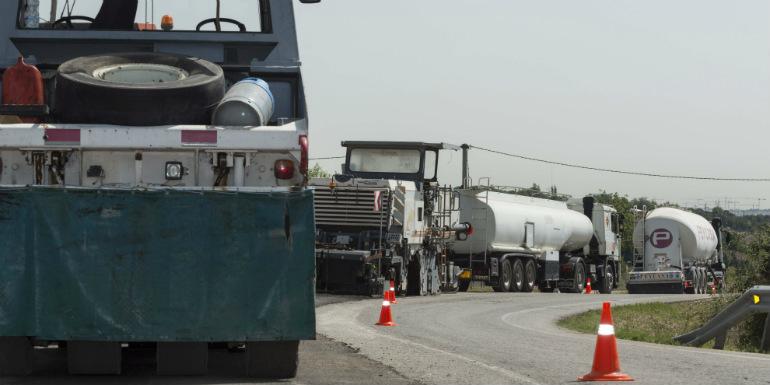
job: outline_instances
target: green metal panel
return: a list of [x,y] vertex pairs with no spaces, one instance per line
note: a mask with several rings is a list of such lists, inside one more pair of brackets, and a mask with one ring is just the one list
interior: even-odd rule
[[139,191],[25,188],[21,189],[0,189],[0,336],[31,336],[52,340],[135,341],[224,341],[295,340],[315,338],[314,288],[314,227],[312,191],[257,193],[229,192]]

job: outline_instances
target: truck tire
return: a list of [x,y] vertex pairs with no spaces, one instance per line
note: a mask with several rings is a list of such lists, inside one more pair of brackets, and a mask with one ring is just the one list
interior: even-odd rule
[[513,272],[511,263],[510,259],[504,259],[501,265],[500,274],[498,284],[494,289],[498,292],[506,292],[511,291],[511,287],[513,286]]
[[524,266],[520,258],[515,258],[512,267],[512,281],[510,286],[509,291],[514,292],[519,292],[523,291],[524,285]]
[[603,271],[603,275],[599,280],[600,285],[599,289],[601,294],[611,294],[615,283],[615,274],[613,265],[609,262],[606,262]]
[[527,292],[532,292],[536,286],[537,276],[537,268],[535,263],[532,259],[528,259],[524,265],[524,276],[523,287],[522,291]]
[[586,277],[585,269],[585,265],[583,264],[582,260],[578,260],[575,264],[573,271],[573,283],[572,288],[569,290],[574,293],[582,293],[585,287]]
[[695,294],[695,288],[696,284],[695,275],[695,268],[690,267],[685,273],[685,280],[689,280],[691,283],[690,287],[685,287],[684,292],[686,294]]
[[58,120],[65,123],[94,123],[136,126],[152,126],[182,124],[210,124],[212,111],[223,98],[225,91],[224,71],[215,64],[204,60],[180,55],[153,53],[120,53],[104,55],[84,56],[63,63],[59,68],[56,80],[54,113]]
[[246,355],[248,372],[248,376],[255,378],[278,379],[287,379],[296,377],[298,362],[298,353],[299,341],[261,341],[259,342],[247,342],[246,347]]

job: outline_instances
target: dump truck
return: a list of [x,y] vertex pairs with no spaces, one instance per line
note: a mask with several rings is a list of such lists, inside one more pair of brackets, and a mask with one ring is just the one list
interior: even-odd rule
[[524,196],[497,191],[489,186],[470,186],[468,153],[471,146],[461,145],[463,151],[462,184],[456,191],[459,199],[455,226],[465,226],[467,230],[455,234],[456,240],[449,244],[448,260],[464,269],[459,278],[460,291],[466,291],[474,281],[490,286],[497,292],[530,292],[537,288],[542,292],[564,291],[569,292],[582,292],[589,278],[593,281],[592,287],[603,293],[611,293],[618,285],[618,277],[621,271],[620,254],[620,217],[613,207],[597,202],[592,196],[564,201]]
[[710,222],[698,214],[672,207],[661,207],[648,212],[642,210],[642,216],[636,224],[633,231],[634,254],[634,268],[629,274],[627,286],[629,293],[669,293],[673,294],[690,293],[702,294],[710,292],[711,287],[720,289],[724,286],[725,266],[722,245],[722,224],[720,218],[715,218]]
[[120,374],[122,354],[133,346],[154,347],[158,374],[205,374],[210,348],[230,347],[244,374],[256,377],[289,378],[297,373],[299,340],[315,339],[314,284],[314,224],[312,191],[307,188],[308,124],[292,0],[253,0],[239,3],[154,1],[150,10],[134,1],[73,2],[24,0],[0,3],[0,66],[3,96],[0,111],[0,327],[0,376],[30,374],[39,347],[64,349],[71,374]]
[[458,290],[459,268],[446,258],[447,243],[453,240],[455,232],[464,230],[452,228],[452,213],[456,212],[456,200],[451,186],[438,184],[437,176],[439,155],[442,150],[456,151],[459,147],[444,143],[366,141],[346,141],[341,144],[346,150],[346,159],[342,171],[328,178],[316,178],[309,182],[315,193],[317,290],[326,292],[380,295],[393,279],[398,295],[429,295]]

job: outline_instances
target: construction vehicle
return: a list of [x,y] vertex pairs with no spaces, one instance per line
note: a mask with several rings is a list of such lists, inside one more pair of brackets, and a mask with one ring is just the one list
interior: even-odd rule
[[458,290],[457,277],[461,271],[446,259],[447,242],[452,241],[456,230],[452,228],[451,215],[457,209],[451,186],[439,185],[437,179],[438,156],[441,150],[458,150],[456,146],[440,143],[400,142],[348,142],[341,143],[346,149],[346,158],[342,173],[329,178],[312,179],[310,184],[315,191],[317,286],[319,291],[373,295],[381,295],[384,283],[393,278],[398,294],[425,295]]
[[3,74],[0,134],[0,355],[0,376],[30,374],[38,346],[65,349],[70,374],[120,374],[122,354],[135,345],[154,347],[158,374],[205,374],[210,347],[231,346],[249,377],[293,378],[297,369],[299,340],[315,339],[314,284],[314,226],[312,192],[307,187],[308,127],[292,0],[256,0],[239,3],[154,1],[152,6],[179,11],[162,17],[162,29],[139,8],[137,0],[92,2],[49,2],[51,9],[42,9],[38,0],[14,0],[0,3],[0,70]]
[[641,217],[635,225],[633,236],[634,250],[634,263],[627,285],[629,293],[691,293],[702,294],[710,292],[709,288],[714,287],[720,290],[724,284],[725,265],[722,247],[722,226],[720,218],[715,218],[710,222],[698,214],[671,207],[662,207],[651,211],[641,210]]

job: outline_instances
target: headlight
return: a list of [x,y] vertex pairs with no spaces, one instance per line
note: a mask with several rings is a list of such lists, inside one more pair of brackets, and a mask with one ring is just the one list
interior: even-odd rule
[[167,162],[165,166],[165,176],[167,180],[181,180],[184,174],[184,168],[181,162]]

